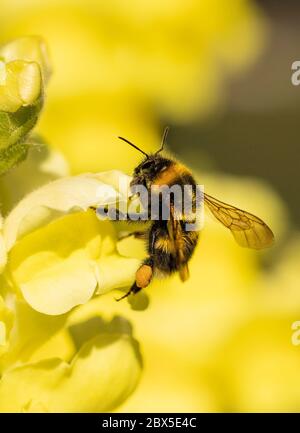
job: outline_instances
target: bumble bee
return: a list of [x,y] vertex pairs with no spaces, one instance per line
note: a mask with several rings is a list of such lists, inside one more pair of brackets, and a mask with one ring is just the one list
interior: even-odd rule
[[[148,286],[155,274],[169,275],[177,271],[183,283],[189,276],[188,263],[192,256],[199,238],[199,231],[186,231],[186,222],[194,221],[194,213],[190,214],[183,213],[175,218],[174,199],[169,202],[170,210],[170,217],[167,221],[160,217],[152,221],[147,230],[130,233],[130,236],[146,240],[148,255],[137,271],[134,282],[129,291],[117,301],[137,292]],[[145,186],[149,192],[151,188],[164,185],[170,186],[177,185],[181,186],[190,185],[192,189],[192,211],[195,206],[196,181],[191,173],[185,166],[178,162],[162,155],[168,131],[166,127],[163,136],[161,146],[157,152],[149,155],[134,144],[122,137],[118,137],[142,153],[145,159],[134,169],[133,176],[130,187],[140,184]],[[270,246],[274,239],[271,229],[259,218],[247,212],[218,200],[204,192],[204,203],[218,221],[231,231],[235,239],[241,246],[258,249]]]

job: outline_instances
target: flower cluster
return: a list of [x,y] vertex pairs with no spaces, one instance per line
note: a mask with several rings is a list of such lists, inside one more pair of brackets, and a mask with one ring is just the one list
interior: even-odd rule
[[[86,174],[58,179],[28,194],[4,219],[2,230],[2,248],[9,258],[1,280],[0,326],[1,348],[0,366],[3,375],[0,384],[0,410],[9,411],[21,410],[28,411],[91,411],[109,410],[122,401],[134,388],[139,378],[141,366],[139,351],[125,319],[109,319],[105,321],[96,314],[92,319],[96,321],[91,328],[85,319],[76,325],[71,323],[69,312],[76,307],[86,303],[92,296],[103,294],[114,288],[127,287],[133,279],[139,263],[138,259],[124,257],[116,249],[117,238],[111,223],[99,222],[90,207],[109,203],[119,195],[115,188],[121,175],[127,183],[130,178],[118,172],[97,174]],[[58,351],[62,343],[69,353],[62,354]],[[7,391],[15,389],[11,398],[7,398]],[[114,376],[120,361],[120,372]],[[78,400],[70,397],[78,395]],[[82,402],[80,395],[86,396]]]
[[[121,317],[105,317],[98,313],[93,316],[95,323],[92,328],[85,318],[75,321],[71,319],[71,312],[95,295],[103,294],[114,288],[127,287],[133,278],[139,262],[137,258],[128,258],[119,254],[116,247],[117,237],[112,225],[99,222],[90,207],[108,204],[120,197],[117,187],[120,177],[128,184],[130,178],[117,171],[68,177],[68,165],[58,151],[51,150],[44,146],[30,146],[36,139],[29,135],[37,119],[43,103],[44,86],[47,81],[50,69],[44,42],[40,38],[29,37],[16,40],[2,47],[1,52],[0,118],[1,166],[5,172],[26,156],[30,147],[31,151],[27,160],[12,171],[7,172],[0,182],[2,207],[5,217],[0,216],[0,397],[0,411],[99,411],[110,410],[123,401],[135,388],[141,372],[141,360],[138,346],[132,335],[129,323]],[[115,273],[114,268],[120,268],[121,272]],[[22,159],[20,149],[25,149]],[[122,368],[118,367],[121,359]]]

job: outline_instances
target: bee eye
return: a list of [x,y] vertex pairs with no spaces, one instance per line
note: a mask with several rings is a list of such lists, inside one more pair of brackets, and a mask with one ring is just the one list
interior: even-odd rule
[[152,164],[152,162],[150,161],[146,162],[145,162],[142,167],[144,169],[142,170],[150,168]]

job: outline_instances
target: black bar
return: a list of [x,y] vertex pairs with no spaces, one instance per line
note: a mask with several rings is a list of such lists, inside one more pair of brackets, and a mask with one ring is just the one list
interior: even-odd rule
[[262,427],[262,423],[268,423],[268,430],[274,425],[278,428],[286,429],[288,421],[295,422],[300,413],[281,414],[277,413],[272,414],[254,413],[174,413],[104,413],[79,413],[65,414],[56,413],[54,414],[42,413],[33,414],[25,413],[23,414],[0,414],[0,425],[4,427],[4,425],[9,426],[10,429],[16,427],[37,427],[41,432],[46,427],[60,430],[63,424],[67,424],[68,432],[70,428],[82,429],[85,433],[93,432],[120,431],[134,432],[141,431],[195,431],[210,432],[217,428],[221,431],[226,428],[234,429],[236,426],[237,430]]

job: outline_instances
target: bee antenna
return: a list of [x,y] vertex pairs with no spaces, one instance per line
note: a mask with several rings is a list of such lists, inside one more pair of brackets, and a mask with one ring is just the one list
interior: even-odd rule
[[164,130],[163,137],[162,135],[161,145],[160,149],[155,153],[157,153],[161,152],[164,148],[165,143],[170,129],[169,126],[166,126]]
[[134,144],[128,140],[122,137],[118,136],[119,139],[122,140],[130,145],[142,153],[146,156],[148,157],[150,156]]

